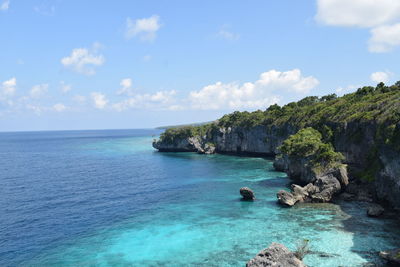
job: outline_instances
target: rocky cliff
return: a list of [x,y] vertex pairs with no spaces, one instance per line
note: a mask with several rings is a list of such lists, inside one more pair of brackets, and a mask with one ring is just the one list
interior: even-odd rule
[[[320,98],[316,97],[308,97],[296,103],[290,103],[282,107],[274,105],[264,111],[248,112],[236,112],[225,116],[213,123],[188,129],[173,129],[164,133],[161,138],[153,143],[154,147],[161,151],[196,151],[204,154],[207,146],[214,148],[209,152],[272,156],[277,155],[283,142],[301,129],[311,127],[319,131],[324,142],[331,144],[335,151],[340,152],[344,157],[344,162],[348,167],[350,180],[357,182],[369,183],[374,190],[373,194],[378,200],[386,202],[400,209],[400,82],[390,87],[381,84],[376,87],[363,87],[356,92],[339,98],[331,95]],[[289,161],[275,165],[278,170],[286,170],[291,178],[296,178],[295,170],[306,172],[301,161]]]

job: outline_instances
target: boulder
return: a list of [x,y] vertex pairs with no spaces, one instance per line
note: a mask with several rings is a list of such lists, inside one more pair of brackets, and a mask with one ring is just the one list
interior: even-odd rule
[[240,193],[243,198],[243,200],[254,200],[255,198],[254,192],[249,188],[247,187],[243,187],[240,189]]
[[280,190],[277,194],[278,201],[279,203],[290,207],[294,205],[298,202],[298,200],[293,194],[289,192],[284,190]]
[[395,249],[386,251],[381,251],[379,254],[380,257],[388,261],[389,263],[394,265],[395,266],[399,266],[400,264],[400,248],[397,248],[399,249]]
[[374,204],[370,205],[367,209],[367,215],[371,217],[377,217],[381,216],[384,212],[384,208],[378,204]]
[[311,202],[328,202],[333,198],[334,194],[339,193],[341,189],[340,183],[338,179],[333,175],[330,172],[329,174],[318,177],[316,181],[314,183],[314,187],[315,185],[316,189],[313,194],[310,194]]
[[247,262],[246,267],[264,267],[268,266],[281,267],[306,267],[306,265],[299,259],[294,255],[296,254],[292,252],[287,248],[284,245],[276,243],[272,243],[269,247],[259,252],[254,258]]

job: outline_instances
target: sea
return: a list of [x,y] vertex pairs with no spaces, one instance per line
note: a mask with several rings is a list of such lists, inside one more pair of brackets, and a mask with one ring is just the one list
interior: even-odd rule
[[[0,133],[0,266],[243,266],[261,250],[274,242],[281,243],[293,250],[304,240],[308,240],[310,250],[303,260],[307,265],[316,267],[355,266],[380,266],[378,251],[400,247],[400,236],[399,223],[389,218],[378,219],[366,217],[366,203],[350,202],[331,204],[300,204],[292,208],[286,208],[277,204],[276,193],[282,189],[288,189],[290,182],[285,173],[274,171],[271,158],[233,156],[227,155],[202,155],[194,153],[161,153],[152,148],[152,141],[160,135],[161,130],[153,129],[135,130],[114,130],[11,132]],[[245,186],[249,187],[255,192],[256,200],[252,202],[241,201],[239,189]]]

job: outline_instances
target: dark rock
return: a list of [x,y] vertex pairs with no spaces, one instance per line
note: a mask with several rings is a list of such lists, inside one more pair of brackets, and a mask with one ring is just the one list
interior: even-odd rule
[[368,185],[366,184],[359,183],[361,184],[359,184],[352,182],[345,188],[345,193],[342,194],[349,194],[353,196],[355,196],[351,199],[348,200],[353,200],[365,202],[373,202],[373,197],[370,191],[371,191]]
[[400,264],[400,247],[399,249],[395,249],[386,251],[381,251],[379,254],[380,257],[386,260],[391,264],[397,264],[394,266],[399,266]]
[[318,177],[314,184],[314,185],[317,189],[314,193],[310,195],[312,202],[328,202],[333,198],[334,194],[340,192],[341,188],[339,180],[331,173],[328,173],[328,174]]
[[[292,192],[290,193],[282,190],[278,192],[277,196],[279,203],[289,206],[292,206],[298,202],[327,202],[331,201],[334,195],[340,193],[342,188],[341,183],[345,186],[348,182],[347,173],[346,169],[338,168],[334,169],[330,169],[324,172],[320,173],[311,172],[307,176],[307,180],[313,181],[302,187],[293,183],[292,188]],[[311,179],[310,177],[315,177]]]
[[371,217],[377,217],[381,216],[384,212],[384,208],[378,204],[374,204],[370,205],[367,209],[367,215]]
[[[379,173],[375,179],[374,186],[374,190],[378,199],[384,200],[390,203],[391,205],[400,209],[400,152],[392,149],[394,148],[384,148],[380,154],[379,158],[383,164],[382,169]],[[397,127],[400,129],[400,122]]]
[[350,194],[350,193],[345,192],[343,193],[339,196],[339,197],[344,200],[347,201],[355,200],[356,196],[354,194]]
[[249,188],[248,187],[244,187],[240,189],[240,193],[244,200],[254,200],[255,198],[254,192]]
[[294,253],[287,248],[281,244],[276,243],[272,243],[269,247],[259,252],[254,258],[247,262],[246,267],[264,267],[268,266],[281,267],[307,267],[301,260],[296,257]]

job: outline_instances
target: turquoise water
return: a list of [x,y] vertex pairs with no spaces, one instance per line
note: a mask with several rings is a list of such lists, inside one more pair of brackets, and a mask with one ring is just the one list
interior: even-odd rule
[[[281,242],[293,250],[299,240],[310,239],[311,253],[303,260],[310,266],[362,266],[367,262],[378,262],[377,251],[400,246],[398,221],[370,219],[365,214],[365,203],[321,204],[306,204],[287,209],[276,204],[276,192],[287,187],[289,181],[285,174],[273,170],[271,161],[263,158],[251,158],[217,155],[200,155],[193,153],[158,153],[151,148],[152,136],[160,132],[149,130],[97,131],[0,134],[0,158],[3,170],[0,175],[1,210],[0,233],[1,239],[0,266],[242,266],[260,250],[273,242]],[[240,201],[239,188],[247,185],[255,191],[257,200],[253,202]]]

